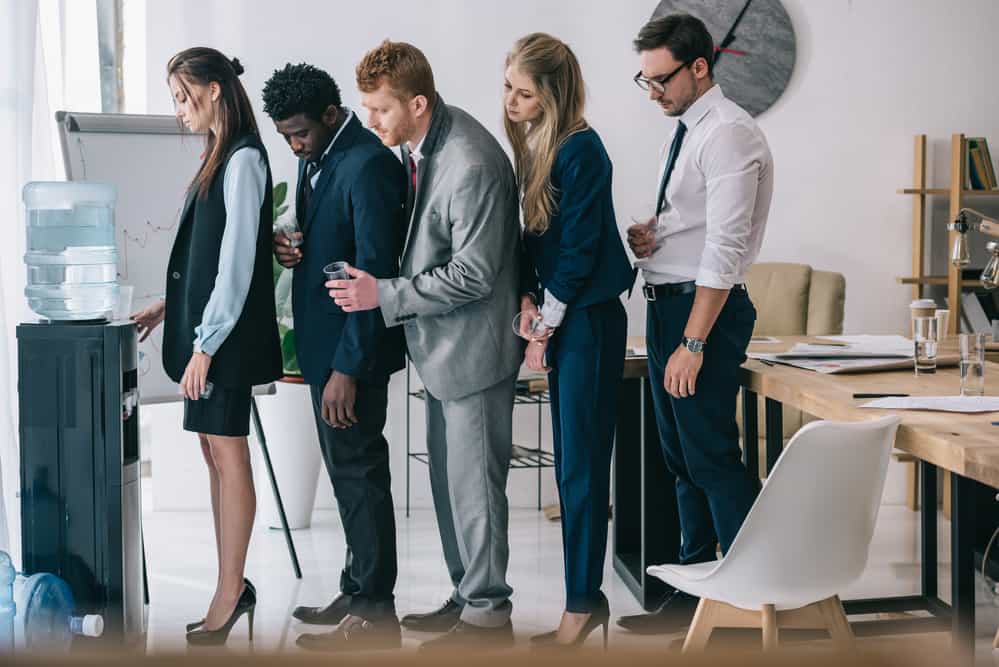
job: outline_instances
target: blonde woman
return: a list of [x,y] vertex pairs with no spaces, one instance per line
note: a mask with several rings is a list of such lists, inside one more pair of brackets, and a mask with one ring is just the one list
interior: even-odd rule
[[583,116],[585,93],[580,67],[570,47],[550,35],[535,33],[520,39],[506,57],[504,125],[513,150],[522,201],[524,261],[520,308],[542,318],[546,331],[529,342],[525,354],[528,367],[549,372],[556,472],[561,507],[566,594],[566,606],[558,630],[533,638],[535,646],[551,649],[579,646],[594,629],[603,625],[605,647],[609,614],[608,603],[601,590],[607,535],[610,467],[614,435],[617,391],[623,368],[627,321],[619,296],[631,287],[635,278],[616,225],[611,193],[612,165],[597,133],[588,125]]

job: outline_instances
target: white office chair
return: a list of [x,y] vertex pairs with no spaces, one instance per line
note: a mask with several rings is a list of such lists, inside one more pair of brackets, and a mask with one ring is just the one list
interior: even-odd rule
[[778,628],[827,629],[838,648],[851,648],[854,638],[837,593],[857,579],[864,570],[883,491],[888,461],[900,419],[886,416],[878,420],[848,423],[824,421],[808,423],[794,435],[773,469],[724,559],[692,565],[661,565],[648,567],[648,573],[687,593],[701,598],[683,645],[683,652],[703,649],[714,627],[762,628],[764,650],[776,648]]

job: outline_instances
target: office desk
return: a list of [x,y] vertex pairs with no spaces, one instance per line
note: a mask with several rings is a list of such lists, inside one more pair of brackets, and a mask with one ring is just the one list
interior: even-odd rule
[[[999,489],[999,427],[990,424],[999,418],[996,413],[969,415],[946,413],[859,409],[864,400],[853,399],[852,394],[899,392],[914,395],[942,395],[959,393],[958,368],[941,368],[933,375],[916,377],[910,370],[846,375],[827,375],[781,365],[770,366],[748,359],[741,372],[743,415],[744,460],[751,470],[763,454],[769,472],[783,447],[781,404],[787,404],[823,419],[850,421],[876,418],[891,413],[902,418],[895,446],[919,459],[921,467],[921,596],[846,602],[849,614],[926,609],[934,615],[919,622],[932,628],[950,622],[955,643],[965,651],[973,647],[974,597],[972,494],[976,483]],[[679,535],[673,479],[664,467],[654,426],[654,418],[643,359],[630,359],[626,364],[626,388],[621,399],[634,401],[634,405],[620,406],[620,420],[638,418],[638,422],[619,424],[615,470],[614,567],[646,609],[654,608],[664,589],[644,573],[644,566],[677,560]],[[944,605],[938,598],[936,547],[937,467],[951,472],[952,606]],[[758,452],[757,398],[765,399],[766,451]],[[999,395],[999,364],[986,362],[986,390],[989,395]],[[784,350],[801,337],[781,337],[781,345],[752,345],[751,351],[772,352]],[[912,631],[892,626],[894,622],[876,621],[872,631]]]

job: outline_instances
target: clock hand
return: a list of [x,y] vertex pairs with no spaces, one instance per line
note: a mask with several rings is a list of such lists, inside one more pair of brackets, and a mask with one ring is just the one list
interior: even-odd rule
[[[748,52],[729,48],[724,48],[717,45],[714,49],[716,54],[722,52],[742,56],[748,55]],[[716,55],[716,61],[718,56]]]
[[729,30],[719,44],[714,57],[714,64],[716,65],[720,57],[735,38],[735,30],[743,18],[752,1],[753,0],[746,0],[746,1]]

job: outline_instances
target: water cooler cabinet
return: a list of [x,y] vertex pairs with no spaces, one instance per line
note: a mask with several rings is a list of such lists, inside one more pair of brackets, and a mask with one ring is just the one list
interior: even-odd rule
[[136,329],[134,323],[101,322],[19,324],[17,328],[19,381],[21,507],[23,567],[25,574],[52,572],[68,582],[76,601],[78,614],[97,613],[105,618],[104,642],[131,644],[144,638],[147,597],[141,527],[139,427]]

